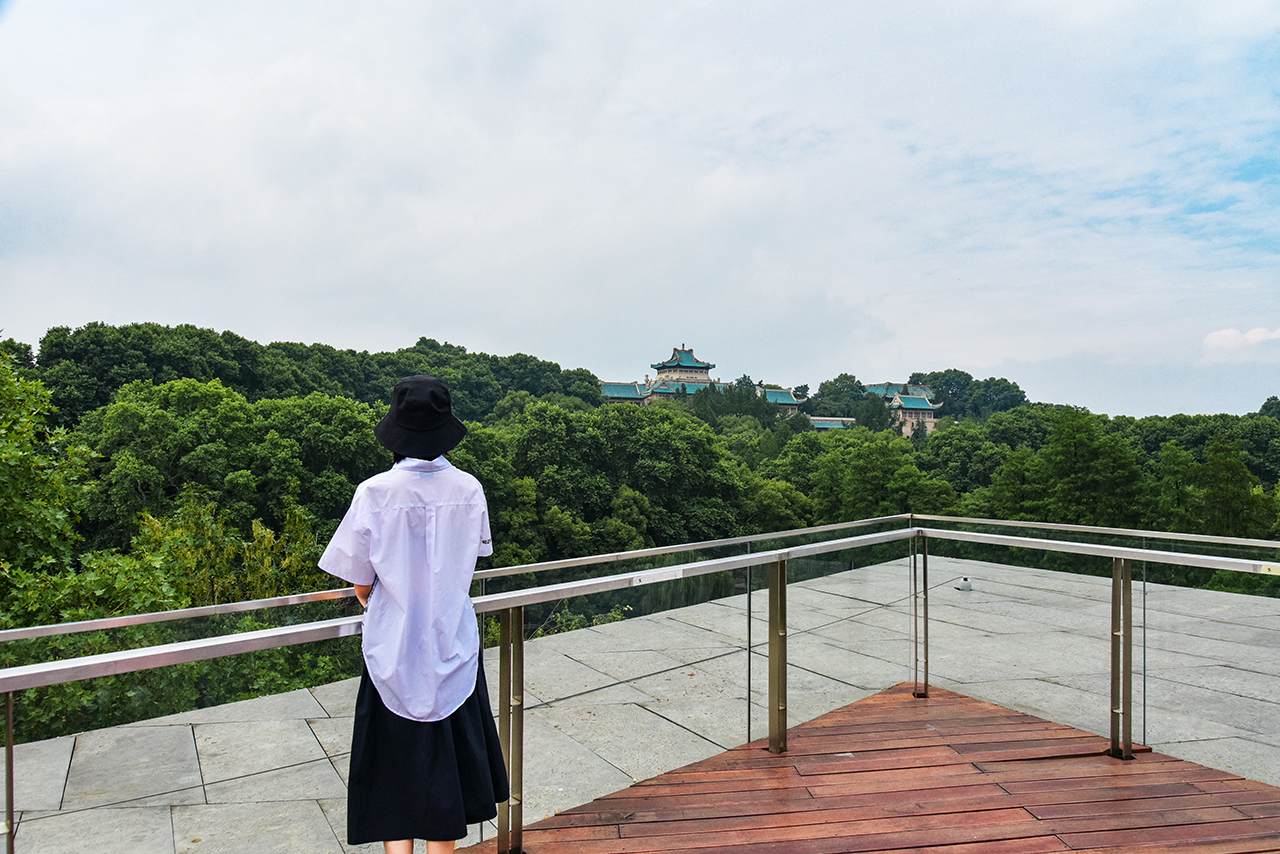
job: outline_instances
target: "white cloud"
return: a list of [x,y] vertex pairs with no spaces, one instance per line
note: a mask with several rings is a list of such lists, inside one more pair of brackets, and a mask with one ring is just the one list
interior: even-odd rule
[[1200,363],[1204,365],[1224,363],[1263,362],[1271,362],[1280,361],[1280,346],[1271,342],[1280,341],[1280,329],[1272,330],[1260,327],[1244,332],[1233,328],[1220,330],[1206,335],[1203,344],[1203,353]]
[[[1274,53],[1280,10],[1260,0],[1174,3],[977,0],[963,5],[733,2],[610,4],[372,0],[362,3],[237,0],[209,3],[0,0],[0,328],[32,344],[52,325],[151,320],[229,328],[255,339],[321,341],[345,348],[394,349],[425,335],[495,353],[528,352],[628,380],[683,341],[730,374],[812,386],[845,370],[873,380],[956,366],[981,376],[1024,365],[1081,366],[1076,402],[1114,413],[1133,399],[1101,400],[1096,366],[1142,362],[1175,390],[1206,328],[1225,330],[1253,311],[1272,317],[1280,258],[1280,198],[1275,179],[1241,180],[1241,163],[1271,161],[1280,129]],[[1268,344],[1205,343],[1205,363],[1266,359]],[[1193,410],[1202,404],[1165,395],[1160,405]]]

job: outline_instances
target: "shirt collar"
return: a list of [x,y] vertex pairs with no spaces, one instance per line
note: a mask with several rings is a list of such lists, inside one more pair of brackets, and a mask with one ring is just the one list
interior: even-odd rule
[[394,464],[393,469],[399,470],[418,471],[426,472],[439,471],[451,467],[451,463],[442,455],[433,460],[426,460],[414,458],[406,458]]

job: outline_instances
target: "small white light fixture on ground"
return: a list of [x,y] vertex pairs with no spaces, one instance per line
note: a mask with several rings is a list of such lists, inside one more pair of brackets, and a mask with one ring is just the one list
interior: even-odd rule
[[972,589],[972,584],[970,578],[967,576],[963,576],[955,589],[963,591],[968,591]]

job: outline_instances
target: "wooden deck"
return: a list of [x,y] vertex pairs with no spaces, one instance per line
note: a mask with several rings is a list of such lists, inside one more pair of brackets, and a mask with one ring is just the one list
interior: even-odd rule
[[1132,762],[1109,758],[1105,738],[936,688],[928,699],[912,698],[909,685],[901,685],[789,730],[787,754],[771,755],[760,740],[644,782],[524,828],[524,851],[533,854],[693,851],[703,854],[762,852],[786,854],[887,851],[1005,854],[1012,852],[1101,851],[1124,854],[1164,851],[1229,853],[1280,851],[1280,789],[1142,749]]

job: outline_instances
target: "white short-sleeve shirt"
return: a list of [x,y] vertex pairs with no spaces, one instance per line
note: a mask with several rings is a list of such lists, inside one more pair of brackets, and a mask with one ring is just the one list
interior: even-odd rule
[[492,554],[487,505],[478,480],[440,457],[434,460],[406,459],[359,485],[349,508],[318,563],[323,570],[357,585],[373,585],[363,623],[363,656],[372,681],[387,708],[399,716],[418,721],[442,720],[458,708],[475,689],[479,652],[479,633],[469,591],[477,557]]

